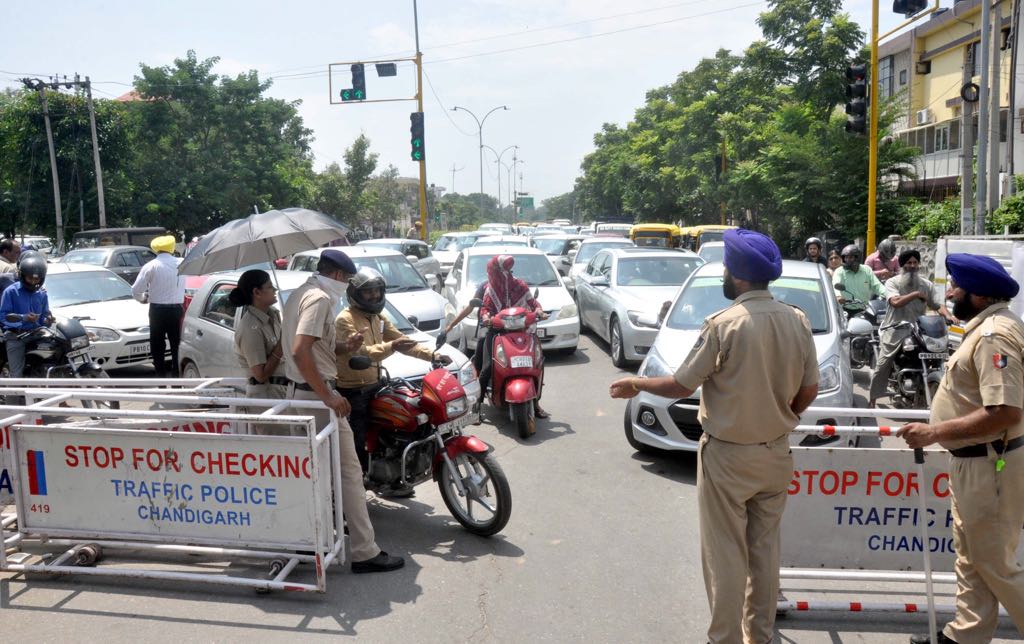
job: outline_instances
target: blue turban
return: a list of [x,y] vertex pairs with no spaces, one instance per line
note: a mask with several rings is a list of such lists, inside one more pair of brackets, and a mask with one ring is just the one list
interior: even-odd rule
[[326,259],[336,265],[347,274],[355,274],[357,269],[352,259],[342,251],[332,248],[326,248],[321,253],[321,258]]
[[733,277],[750,282],[769,282],[778,278],[782,271],[782,260],[780,250],[772,239],[760,233],[744,229],[732,229],[724,232],[724,263]]
[[1020,289],[1019,285],[999,262],[990,257],[964,253],[955,253],[947,256],[946,261],[947,271],[957,286],[974,295],[1004,299],[1011,299],[1017,295]]

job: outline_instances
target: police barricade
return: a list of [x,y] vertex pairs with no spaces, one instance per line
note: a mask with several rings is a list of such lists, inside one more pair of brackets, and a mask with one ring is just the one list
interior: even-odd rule
[[[10,486],[18,513],[0,519],[0,571],[165,579],[250,587],[260,590],[325,591],[327,566],[344,563],[339,431],[333,421],[320,430],[303,410],[323,407],[318,401],[260,400],[204,395],[196,391],[182,394],[125,393],[99,389],[27,389],[24,394],[33,404],[0,407],[0,426],[6,427],[7,452],[11,457]],[[121,567],[80,567],[94,562],[104,548],[166,553],[190,553],[273,561],[271,579]],[[250,423],[303,427],[306,437],[125,429],[105,426],[127,420],[180,425],[212,421],[243,427]],[[60,406],[72,402],[99,402],[115,399],[183,405],[266,406],[262,415],[198,410],[136,410]],[[31,556],[20,548],[34,542],[68,546],[68,550],[49,563],[28,563]],[[301,561],[315,564],[315,584],[299,583],[286,579]],[[42,423],[49,414],[66,418],[66,422]]]

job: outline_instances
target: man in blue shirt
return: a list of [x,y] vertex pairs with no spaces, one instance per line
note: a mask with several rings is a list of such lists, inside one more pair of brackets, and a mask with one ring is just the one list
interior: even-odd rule
[[[4,329],[9,372],[12,378],[23,377],[25,364],[25,342],[16,335],[52,324],[53,318],[49,309],[47,293],[43,287],[47,270],[46,259],[40,253],[25,253],[21,256],[18,266],[19,280],[6,288],[0,298],[0,327]],[[10,314],[15,314],[18,319],[7,320]]]

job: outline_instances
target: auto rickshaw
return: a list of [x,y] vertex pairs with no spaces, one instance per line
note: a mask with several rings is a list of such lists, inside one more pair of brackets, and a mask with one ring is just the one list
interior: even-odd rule
[[637,224],[630,229],[629,237],[637,247],[657,247],[674,248],[678,247],[681,239],[681,230],[678,226],[669,224]]
[[725,231],[732,229],[739,228],[737,226],[717,225],[697,225],[681,229],[682,240],[680,245],[684,248],[697,252],[703,243],[711,241],[722,241]]

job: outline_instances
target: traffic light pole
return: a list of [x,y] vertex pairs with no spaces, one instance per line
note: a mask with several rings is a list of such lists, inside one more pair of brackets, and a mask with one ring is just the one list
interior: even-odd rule
[[[425,242],[429,240],[428,232],[426,188],[426,169],[425,156],[418,161],[419,171],[419,212],[421,225],[420,230],[421,239]],[[423,104],[422,53],[420,49],[418,27],[418,18],[417,1],[413,0],[416,53],[417,81],[417,104],[418,112],[422,113],[424,109]]]

